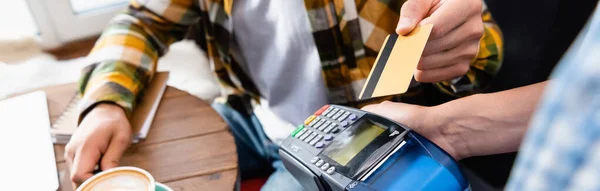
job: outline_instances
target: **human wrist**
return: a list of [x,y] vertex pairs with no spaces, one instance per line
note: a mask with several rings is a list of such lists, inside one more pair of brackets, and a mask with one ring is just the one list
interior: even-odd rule
[[469,148],[468,130],[469,129],[457,122],[461,119],[458,119],[457,114],[463,112],[457,107],[453,107],[454,104],[452,102],[448,102],[448,103],[436,106],[426,108],[426,115],[424,122],[429,124],[425,125],[431,128],[437,128],[441,136],[449,147],[450,148],[446,148],[448,153],[450,153],[456,160],[460,160],[472,156],[470,146]]
[[120,106],[116,104],[112,103],[104,102],[103,103],[99,103],[99,104],[95,106],[93,110],[100,110],[103,112],[111,113],[116,114],[125,114],[125,110]]
[[105,119],[108,120],[118,120],[127,119],[127,117],[124,109],[120,106],[116,104],[108,102],[101,102],[92,107],[90,111],[84,116],[84,118],[90,116],[100,116]]

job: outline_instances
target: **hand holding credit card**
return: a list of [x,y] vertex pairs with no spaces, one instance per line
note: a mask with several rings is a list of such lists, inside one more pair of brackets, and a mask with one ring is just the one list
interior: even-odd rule
[[427,25],[422,25],[416,28],[410,33],[404,36],[400,36],[396,34],[388,35],[383,45],[359,96],[360,99],[364,99],[404,93],[408,90],[410,84],[415,70],[420,59],[434,24]]

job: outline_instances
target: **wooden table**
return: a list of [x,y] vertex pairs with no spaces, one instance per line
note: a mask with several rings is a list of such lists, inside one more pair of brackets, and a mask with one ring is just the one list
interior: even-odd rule
[[[175,190],[233,190],[238,176],[237,167],[237,155],[234,140],[228,129],[226,124],[220,117],[208,104],[193,96],[172,87],[168,87],[158,109],[156,116],[149,133],[147,139],[131,146],[126,152],[121,161],[121,165],[141,167],[151,173],[158,182],[164,183]],[[76,84],[67,84],[43,89],[47,94],[51,121],[55,121],[67,104],[69,100],[75,93]],[[69,178],[69,172],[63,157],[64,145],[56,145],[54,146],[60,182],[60,186],[62,191],[73,190]]]

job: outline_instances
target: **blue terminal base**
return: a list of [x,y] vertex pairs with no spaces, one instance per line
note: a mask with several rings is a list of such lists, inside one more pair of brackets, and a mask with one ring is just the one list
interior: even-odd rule
[[447,190],[463,191],[470,190],[470,185],[462,173],[457,163],[451,157],[451,156],[430,141],[411,130],[404,146],[395,153],[379,168],[367,179],[362,182],[356,182],[348,186],[346,190],[358,191],[411,190],[430,190],[434,191]]

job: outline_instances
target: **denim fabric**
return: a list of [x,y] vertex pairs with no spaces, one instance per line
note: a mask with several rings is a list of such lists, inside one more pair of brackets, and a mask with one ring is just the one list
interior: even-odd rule
[[279,147],[268,139],[264,132],[260,123],[255,115],[245,116],[225,104],[213,103],[212,106],[221,116],[227,123],[235,139],[238,155],[239,167],[242,177],[249,177],[253,174],[263,172],[266,170],[273,170],[268,179],[261,189],[263,191],[278,191],[282,190],[289,191],[304,190],[303,188],[289,172],[285,169],[283,164],[279,157],[278,151]]

